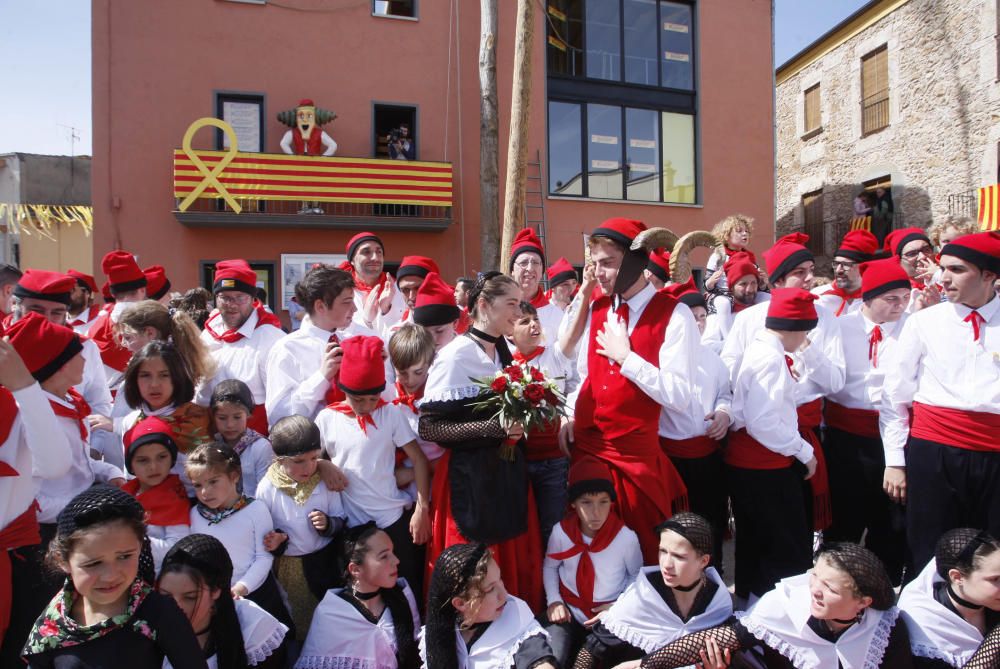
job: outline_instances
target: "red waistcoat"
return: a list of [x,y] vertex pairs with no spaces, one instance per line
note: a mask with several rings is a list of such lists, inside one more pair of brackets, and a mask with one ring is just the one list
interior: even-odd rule
[[[597,333],[604,327],[611,301],[609,296],[602,296],[593,303],[590,323],[587,377],[579,394],[575,410],[575,419],[578,428],[596,427],[609,440],[637,431],[652,429],[655,434],[661,408],[657,402],[621,373],[621,367],[603,355],[598,354]],[[677,302],[673,297],[657,291],[646,306],[629,337],[633,352],[658,367],[659,351],[663,343],[666,329]]]

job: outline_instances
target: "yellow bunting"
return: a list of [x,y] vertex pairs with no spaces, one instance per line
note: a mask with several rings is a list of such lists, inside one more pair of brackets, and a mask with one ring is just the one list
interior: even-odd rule
[[93,229],[93,209],[87,205],[59,205],[4,203],[0,202],[0,225],[6,225],[10,231],[30,235],[36,234],[54,240],[53,228],[60,224],[65,225],[78,224],[82,226],[88,236]]
[[[193,122],[188,128],[183,138],[182,149],[184,153],[205,177],[187,196],[178,207],[180,211],[184,211],[210,186],[214,187],[216,191],[229,205],[235,213],[241,213],[242,207],[217,178],[236,156],[238,152],[238,139],[231,125],[222,120],[211,117],[204,117]],[[205,164],[192,148],[191,141],[195,133],[200,129],[208,126],[219,128],[225,133],[229,141],[229,148],[226,153],[210,171]]]

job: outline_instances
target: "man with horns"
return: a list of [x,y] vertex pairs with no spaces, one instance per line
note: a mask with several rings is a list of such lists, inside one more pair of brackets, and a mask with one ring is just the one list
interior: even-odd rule
[[613,217],[594,230],[588,243],[602,294],[591,303],[577,362],[581,384],[568,403],[575,416],[563,425],[559,440],[565,447],[574,442],[573,461],[589,455],[608,464],[623,519],[638,534],[645,564],[652,564],[657,560],[658,540],[652,528],[671,515],[676,507],[685,507],[686,487],[660,446],[656,429],[662,405],[684,410],[692,400],[699,348],[699,333],[690,308],[666,293],[656,291],[643,275],[651,248],[665,246],[669,232],[658,228],[648,229],[641,221]]

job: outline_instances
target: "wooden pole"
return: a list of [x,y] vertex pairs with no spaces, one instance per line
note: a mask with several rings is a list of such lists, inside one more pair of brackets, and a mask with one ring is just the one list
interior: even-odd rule
[[505,272],[509,264],[509,249],[516,232],[524,227],[524,208],[528,131],[531,85],[531,59],[533,36],[533,0],[518,0],[512,92],[510,133],[507,156],[507,166],[500,269]]
[[480,110],[480,226],[482,251],[481,267],[484,271],[499,268],[500,254],[499,181],[499,159],[498,110],[496,74],[496,34],[498,17],[497,0],[481,0],[481,36],[479,56]]

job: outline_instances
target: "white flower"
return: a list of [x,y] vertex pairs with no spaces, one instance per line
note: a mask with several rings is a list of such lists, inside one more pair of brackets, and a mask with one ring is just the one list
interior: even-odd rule
[[514,398],[518,399],[521,397],[522,393],[520,387],[519,387],[515,384],[512,388],[511,393]]

